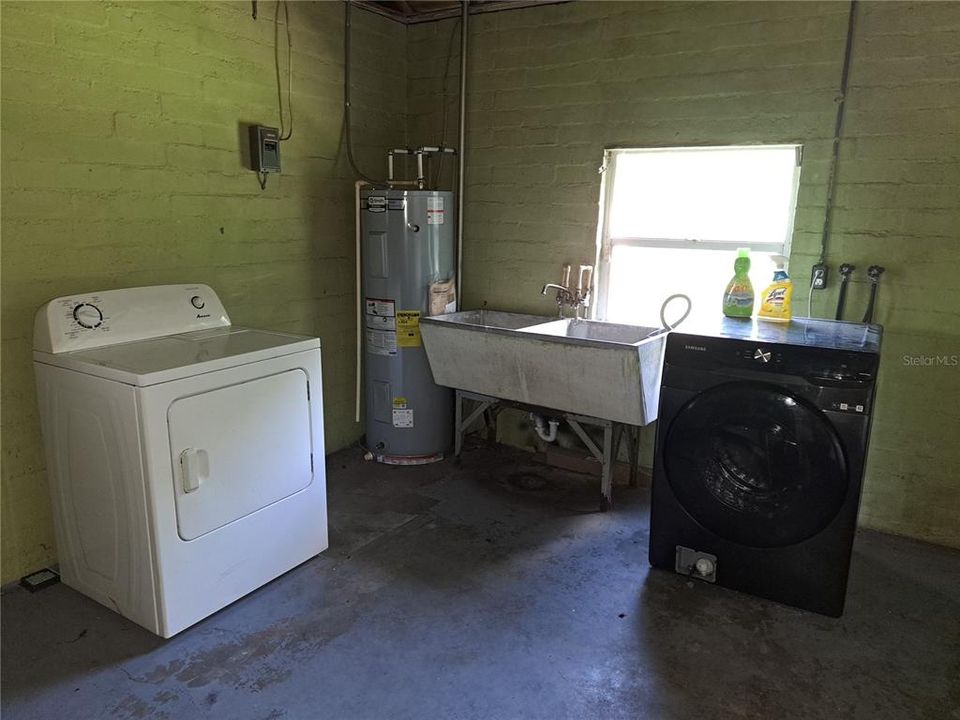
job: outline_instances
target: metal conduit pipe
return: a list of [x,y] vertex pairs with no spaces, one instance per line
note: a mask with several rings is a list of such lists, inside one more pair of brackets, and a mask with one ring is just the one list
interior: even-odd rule
[[457,310],[462,309],[463,288],[462,273],[463,243],[463,234],[465,205],[464,188],[466,147],[465,143],[467,48],[469,5],[469,0],[461,0],[461,29],[459,108],[458,155],[458,172],[457,195],[458,201],[456,251],[456,304]]

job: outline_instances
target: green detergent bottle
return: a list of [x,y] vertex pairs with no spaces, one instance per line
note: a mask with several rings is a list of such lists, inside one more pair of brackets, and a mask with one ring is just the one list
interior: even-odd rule
[[723,300],[723,312],[727,317],[748,318],[752,315],[754,304],[754,290],[748,274],[750,269],[749,248],[740,248],[734,264],[735,273],[726,288]]

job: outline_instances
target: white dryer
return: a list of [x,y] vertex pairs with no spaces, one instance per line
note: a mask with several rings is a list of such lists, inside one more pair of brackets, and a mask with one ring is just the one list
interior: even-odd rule
[[34,359],[62,581],[161,636],[170,637],[328,548],[323,433],[320,341],[315,338],[234,327],[215,292],[205,285],[171,285],[115,290],[59,298],[44,305],[36,315]]

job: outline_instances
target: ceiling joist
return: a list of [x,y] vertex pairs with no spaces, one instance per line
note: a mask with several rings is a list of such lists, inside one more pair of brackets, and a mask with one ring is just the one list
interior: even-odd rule
[[[461,13],[461,3],[457,0],[351,0],[355,6],[381,15],[405,24],[416,24],[458,17]],[[536,6],[565,3],[571,0],[469,0],[469,11],[470,15],[526,8]]]

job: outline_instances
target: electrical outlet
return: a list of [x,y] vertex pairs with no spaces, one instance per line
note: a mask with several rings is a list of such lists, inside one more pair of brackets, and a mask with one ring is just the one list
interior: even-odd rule
[[828,266],[823,263],[813,264],[811,278],[811,285],[813,290],[825,289],[827,284],[828,270]]

